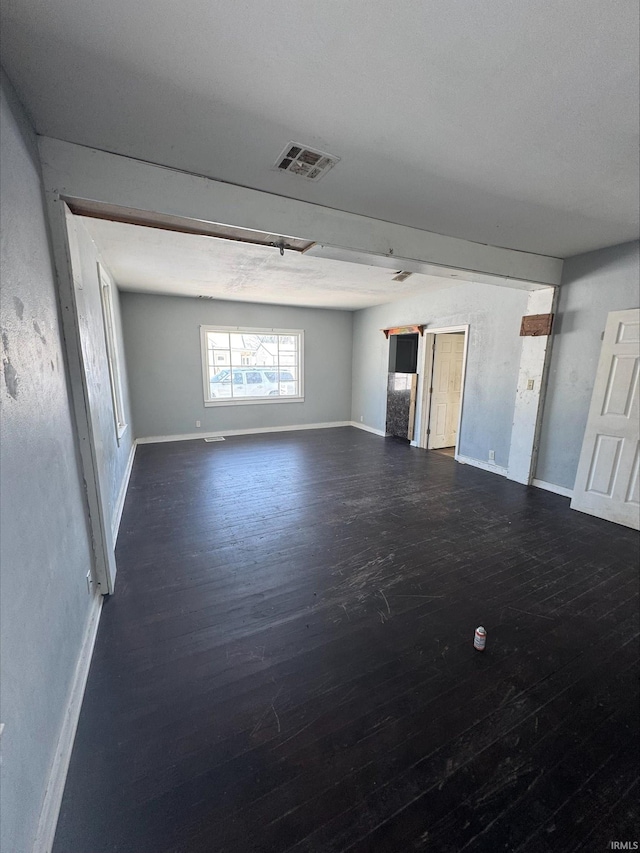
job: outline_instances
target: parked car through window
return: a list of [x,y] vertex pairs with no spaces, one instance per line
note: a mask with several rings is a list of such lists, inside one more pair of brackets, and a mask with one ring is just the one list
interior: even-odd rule
[[302,380],[303,332],[300,330],[274,333],[251,330],[230,330],[201,327],[205,405],[212,405],[239,402],[276,402],[280,400],[303,400]]

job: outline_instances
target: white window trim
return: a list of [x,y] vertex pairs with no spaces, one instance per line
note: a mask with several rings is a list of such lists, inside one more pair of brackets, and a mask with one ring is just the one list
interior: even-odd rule
[[124,402],[124,397],[122,389],[122,377],[114,318],[113,299],[113,282],[102,265],[97,263],[106,348],[109,372],[115,430],[118,446],[128,427],[125,419]]
[[[204,406],[208,407],[295,403],[304,402],[304,330],[298,329],[289,329],[237,326],[200,325],[201,358]],[[264,334],[295,335],[299,336],[298,368],[299,392],[297,396],[289,396],[262,398],[246,398],[211,400],[209,396],[209,380],[207,354],[207,332],[244,332],[252,334]]]

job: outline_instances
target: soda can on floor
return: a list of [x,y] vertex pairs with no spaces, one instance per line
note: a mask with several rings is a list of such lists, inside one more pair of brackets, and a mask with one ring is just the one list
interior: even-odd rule
[[474,641],[474,648],[481,651],[485,650],[486,642],[486,631],[484,627],[480,626],[475,630]]

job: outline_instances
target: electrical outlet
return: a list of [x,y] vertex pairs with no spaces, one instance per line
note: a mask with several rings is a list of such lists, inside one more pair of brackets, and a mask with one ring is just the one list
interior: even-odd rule
[[527,390],[531,391],[534,390],[534,384],[535,384],[533,379],[529,379],[527,382]]
[[91,571],[89,570],[86,575],[87,593],[91,595],[92,589],[93,580],[91,576]]
[[488,459],[489,457],[489,461],[495,461],[495,451],[490,449]]
[[201,422],[200,420],[196,420],[195,424],[197,428],[200,428],[201,426]]

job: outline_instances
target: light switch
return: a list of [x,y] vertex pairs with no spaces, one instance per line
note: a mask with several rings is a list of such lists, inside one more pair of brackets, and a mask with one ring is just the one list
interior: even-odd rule
[[534,390],[534,381],[533,379],[529,379],[527,383],[527,390]]

